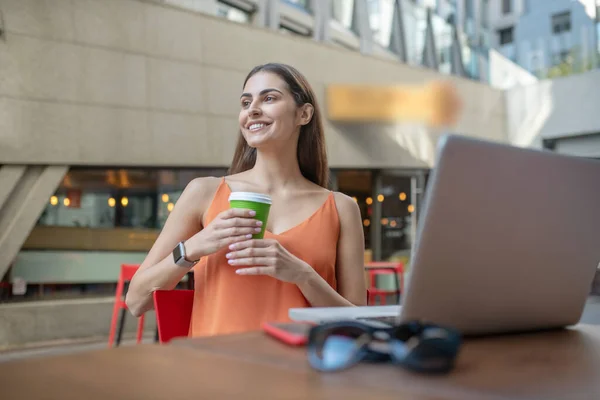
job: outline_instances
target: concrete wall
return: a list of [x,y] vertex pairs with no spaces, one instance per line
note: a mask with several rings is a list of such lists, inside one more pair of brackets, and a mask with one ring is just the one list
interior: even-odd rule
[[71,283],[100,283],[115,282],[118,280],[121,264],[141,264],[148,252],[87,251],[56,251],[44,250],[40,251],[30,250],[20,251],[11,270],[11,281],[20,278],[31,284],[38,283],[66,284]]
[[[108,341],[108,337],[114,298],[107,298],[43,301],[12,304],[0,304],[0,349],[28,345],[28,346],[50,342],[78,339],[89,339],[94,338]],[[146,312],[145,323],[145,336],[154,337],[156,324],[154,311]],[[137,328],[137,319],[128,313],[125,320],[124,337],[131,338]]]
[[[6,28],[6,41],[0,41],[0,159],[3,163],[88,165],[227,166],[231,159],[237,134],[238,99],[243,79],[251,67],[269,61],[289,62],[306,74],[323,104],[326,84],[331,82],[385,84],[425,82],[443,76],[433,71],[407,66],[395,61],[379,59],[306,39],[154,3],[134,0],[57,0],[50,2],[31,0],[0,0]],[[327,140],[332,167],[418,167],[429,164],[438,133],[416,127],[340,126],[326,123]],[[474,81],[451,78],[456,83],[464,102],[464,114],[453,131],[500,141],[506,140],[505,109],[502,92]]]
[[582,135],[600,132],[600,114],[597,109],[600,102],[600,69],[582,74],[551,80],[544,80],[530,85],[514,87],[506,92],[508,119],[509,139],[510,143],[520,146],[527,146],[540,147],[543,139]]
[[526,70],[518,65],[513,63],[503,54],[493,49],[490,49],[489,54],[490,78],[490,83],[492,87],[506,90],[518,86],[528,85],[538,82],[537,78]]

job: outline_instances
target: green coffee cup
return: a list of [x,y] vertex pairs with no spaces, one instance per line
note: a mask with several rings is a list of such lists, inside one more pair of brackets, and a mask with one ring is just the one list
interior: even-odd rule
[[258,239],[263,239],[267,223],[268,217],[271,205],[272,204],[270,196],[264,194],[248,192],[232,192],[229,197],[230,208],[239,208],[253,210],[256,212],[255,219],[262,221],[261,232],[253,235],[253,238]]

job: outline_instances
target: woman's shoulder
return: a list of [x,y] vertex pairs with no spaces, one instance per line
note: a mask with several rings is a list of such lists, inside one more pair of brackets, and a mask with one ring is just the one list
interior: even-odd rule
[[195,178],[190,181],[186,187],[184,191],[185,191],[196,196],[204,197],[205,196],[210,196],[211,192],[215,192],[224,178],[209,176],[207,177],[201,177]]
[[184,195],[188,198],[193,198],[198,206],[202,209],[206,209],[214,197],[223,179],[224,178],[210,176],[208,177],[198,177],[190,181],[184,190]]
[[333,191],[327,189],[316,184],[311,182],[310,191],[311,192],[316,195],[320,193],[324,195],[328,194],[333,196],[334,200],[340,219],[344,216],[350,214],[353,218],[357,212],[360,217],[360,211],[358,205],[355,200],[351,197],[341,192]]
[[343,193],[334,191],[333,195],[338,213],[341,225],[352,224],[356,219],[360,220],[361,218],[360,209],[356,201],[351,197]]

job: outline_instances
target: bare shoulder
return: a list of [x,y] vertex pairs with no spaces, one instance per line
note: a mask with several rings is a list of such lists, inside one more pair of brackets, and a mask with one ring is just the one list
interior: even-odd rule
[[184,191],[184,192],[198,199],[208,198],[212,198],[216,191],[222,179],[217,177],[201,177],[193,179],[189,182]]
[[214,177],[200,177],[192,180],[188,183],[181,196],[178,202],[182,202],[189,205],[194,208],[201,216],[210,204],[218,188],[222,178]]
[[336,205],[338,212],[339,217],[342,224],[347,223],[352,223],[356,220],[360,220],[360,210],[357,203],[354,200],[354,199],[343,193],[339,192],[333,192]]

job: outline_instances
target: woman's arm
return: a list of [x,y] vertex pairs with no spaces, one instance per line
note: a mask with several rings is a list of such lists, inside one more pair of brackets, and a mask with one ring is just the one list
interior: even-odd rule
[[130,284],[126,297],[126,303],[132,315],[139,316],[153,308],[152,292],[161,289],[168,290],[173,289],[187,273],[189,269],[175,264],[172,255],[172,251],[179,242],[188,239],[202,229],[202,219],[210,194],[214,192],[219,179],[213,178],[197,178],[189,183],[178,200],[176,205],[170,214],[159,236],[133,278]]
[[338,241],[336,268],[337,292],[315,271],[304,281],[297,285],[305,297],[313,307],[366,305],[367,294],[364,273],[364,236],[361,216],[359,207],[353,199],[341,193],[334,193],[340,222],[340,235]]

